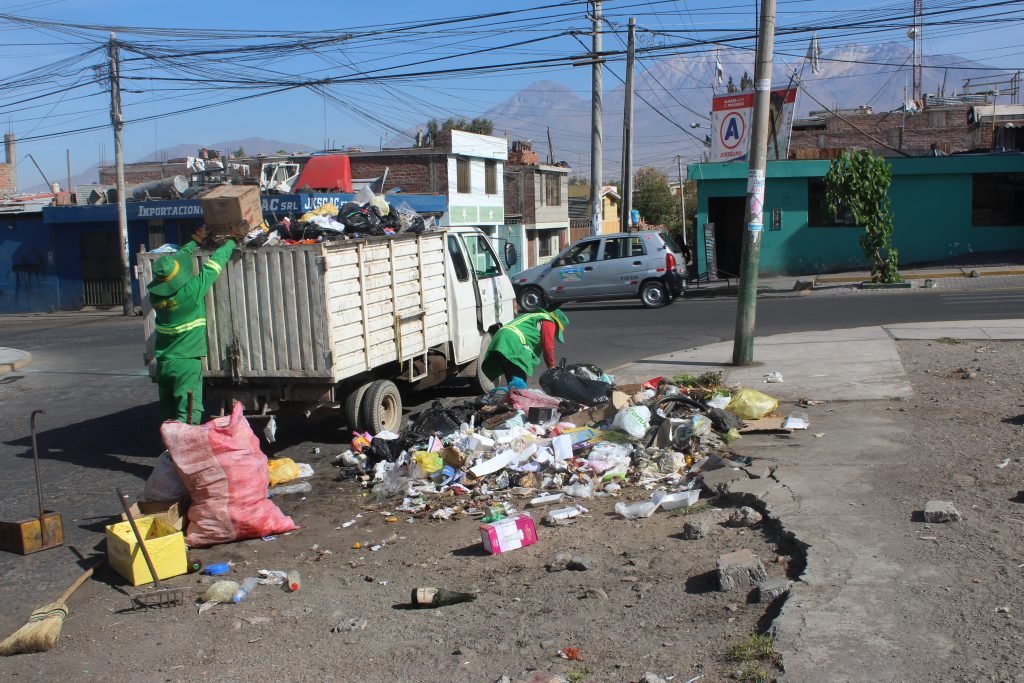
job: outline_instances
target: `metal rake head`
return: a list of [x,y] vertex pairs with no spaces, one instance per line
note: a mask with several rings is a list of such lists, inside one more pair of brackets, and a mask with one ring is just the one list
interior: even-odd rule
[[185,602],[184,588],[161,588],[156,590],[135,594],[130,596],[133,610],[170,607],[182,604]]

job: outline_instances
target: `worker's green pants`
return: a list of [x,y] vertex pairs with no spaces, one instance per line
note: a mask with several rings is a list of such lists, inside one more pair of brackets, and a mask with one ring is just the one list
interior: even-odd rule
[[[171,358],[158,361],[157,370],[157,379],[161,421],[174,420],[191,424],[198,424],[202,423],[203,403],[202,363],[200,358]],[[192,415],[188,414],[188,392],[192,393],[193,400]]]

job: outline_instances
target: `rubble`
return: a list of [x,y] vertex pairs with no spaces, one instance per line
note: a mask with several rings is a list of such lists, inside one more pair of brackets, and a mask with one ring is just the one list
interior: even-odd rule
[[953,503],[948,501],[943,501],[933,500],[926,503],[923,511],[924,521],[930,523],[958,522],[962,520],[962,515],[955,507]]
[[785,578],[776,578],[761,582],[758,586],[756,598],[757,602],[762,603],[769,603],[778,598],[788,593],[791,585],[790,581]]
[[698,540],[703,538],[707,535],[708,529],[708,523],[703,521],[689,521],[683,524],[682,537],[686,540]]
[[748,590],[757,586],[768,578],[767,573],[760,559],[749,549],[742,549],[727,554],[720,557],[717,563],[717,572],[720,591],[725,592],[736,590]]
[[733,527],[750,527],[762,522],[762,514],[752,508],[747,506],[743,506],[733,511],[728,520],[727,525]]

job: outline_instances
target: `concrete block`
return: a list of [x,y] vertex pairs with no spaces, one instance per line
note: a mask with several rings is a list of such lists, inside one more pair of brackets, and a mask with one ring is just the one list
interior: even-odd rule
[[734,483],[747,480],[747,476],[743,471],[724,468],[703,473],[703,486],[713,493],[719,495],[728,493]]
[[762,603],[769,603],[785,594],[789,592],[790,582],[787,578],[777,578],[761,582],[758,586],[757,596],[757,602]]
[[720,591],[725,592],[736,590],[748,590],[755,587],[768,578],[767,573],[760,559],[749,549],[742,549],[719,557],[717,564],[717,570]]
[[948,501],[941,501],[933,500],[926,503],[924,509],[924,521],[930,523],[957,522],[962,521],[962,515],[955,507],[953,503]]
[[682,531],[682,537],[687,540],[698,540],[703,538],[707,535],[708,527],[708,523],[705,521],[688,521],[684,523]]

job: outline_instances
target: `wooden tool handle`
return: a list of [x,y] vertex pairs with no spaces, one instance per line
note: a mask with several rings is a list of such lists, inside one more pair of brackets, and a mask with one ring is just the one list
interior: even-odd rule
[[152,576],[155,589],[160,589],[160,584],[157,572],[146,547],[145,542],[137,527],[134,517],[127,502],[127,497],[121,492],[119,488],[115,489],[133,532],[135,536],[148,568]]
[[95,570],[104,564],[104,559],[101,557],[95,561],[67,588],[57,601],[62,603],[66,602],[75,591],[88,579],[94,574]]

